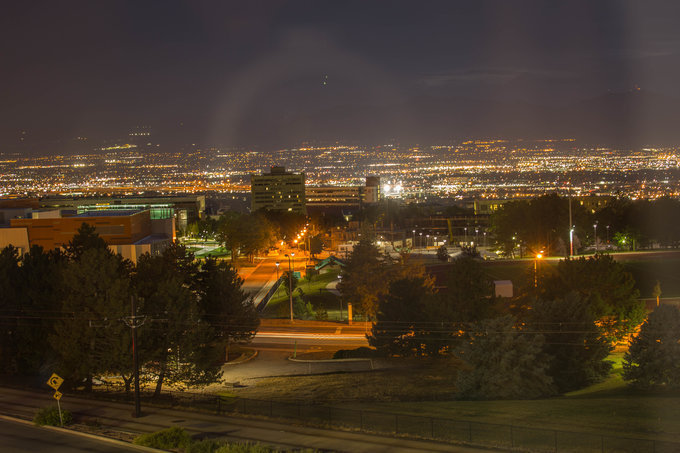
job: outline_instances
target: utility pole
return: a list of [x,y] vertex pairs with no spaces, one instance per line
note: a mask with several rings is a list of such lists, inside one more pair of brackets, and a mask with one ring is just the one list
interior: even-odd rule
[[568,195],[569,218],[569,231],[570,247],[570,251],[569,256],[572,257],[573,255],[573,234],[574,230],[572,216],[571,194],[571,193],[570,189]]
[[133,416],[137,418],[141,416],[141,410],[139,382],[139,368],[138,353],[136,345],[137,341],[137,328],[144,324],[146,316],[136,316],[136,300],[135,296],[131,296],[131,316],[124,318],[124,322],[131,328],[132,338],[133,363],[134,373],[133,377],[134,381],[134,403],[135,409]]

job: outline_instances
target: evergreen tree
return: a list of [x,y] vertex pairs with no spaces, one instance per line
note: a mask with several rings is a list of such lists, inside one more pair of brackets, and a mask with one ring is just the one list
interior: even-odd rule
[[203,313],[203,318],[214,330],[217,335],[228,343],[230,341],[250,341],[255,334],[260,321],[252,300],[242,289],[243,280],[239,277],[235,269],[225,262],[219,262],[213,258],[207,258],[202,264],[198,273],[196,287],[198,292],[199,304],[200,309]]
[[544,352],[552,358],[547,372],[554,382],[560,392],[566,392],[584,387],[601,380],[606,377],[611,369],[611,362],[605,360],[613,347],[595,324],[596,318],[592,313],[587,299],[572,291],[564,299],[546,300],[537,300],[530,311],[527,320],[528,327],[535,332],[543,335],[545,339]]
[[93,376],[98,373],[108,373],[125,374],[129,377],[132,365],[129,344],[129,331],[121,320],[129,311],[130,292],[129,283],[129,262],[124,261],[119,255],[114,255],[108,249],[92,248],[81,252],[78,260],[70,262],[65,268],[63,276],[63,298],[62,309],[64,318],[58,321],[50,341],[54,346],[59,358],[60,371],[64,377],[75,383],[84,383],[86,390],[91,390]]
[[631,332],[633,328],[641,323],[644,316],[644,306],[638,299],[639,293],[635,287],[635,282],[631,274],[627,272],[622,264],[615,261],[610,255],[602,254],[597,254],[593,257],[561,260],[555,272],[543,278],[539,287],[542,298],[547,299],[565,298],[571,291],[577,291],[587,302],[590,312],[599,320],[604,332],[611,338],[621,339]]
[[70,242],[65,247],[68,257],[73,260],[78,260],[84,251],[92,249],[107,249],[107,243],[98,234],[95,227],[87,223],[83,222]]
[[377,247],[369,239],[363,239],[354,247],[346,266],[343,270],[342,279],[338,285],[338,289],[346,301],[353,304],[355,310],[370,320],[375,319],[377,314],[379,298],[388,292],[389,283],[392,278],[390,264],[386,257],[381,256]]
[[500,318],[489,319],[473,324],[466,336],[469,340],[463,343],[458,355],[467,365],[457,373],[457,388],[459,397],[469,399],[531,399],[554,395],[555,389],[547,368],[547,358],[544,352],[544,340],[542,335],[520,330],[514,317],[508,315]]
[[668,305],[660,305],[651,313],[642,325],[638,334],[631,339],[629,350],[624,356],[623,373],[624,379],[639,387],[666,386],[676,388],[680,387],[680,310],[676,307]]
[[370,344],[386,355],[413,356],[426,356],[440,353],[440,347],[428,341],[432,329],[438,328],[438,323],[430,319],[428,308],[434,295],[431,282],[422,277],[402,278],[391,283],[387,294],[381,297],[377,313],[377,319],[368,338]]
[[[146,370],[157,377],[155,394],[159,396],[165,383],[177,385],[197,385],[215,382],[219,377],[220,360],[223,356],[223,346],[217,341],[219,334],[206,320],[206,314],[198,301],[197,282],[198,269],[191,254],[182,246],[175,244],[167,249],[159,256],[142,255],[138,261],[137,270],[133,280],[136,294],[140,297],[140,313],[144,313],[149,319],[139,330],[140,358],[144,361]],[[214,306],[215,300],[207,300],[205,305],[216,310]]]

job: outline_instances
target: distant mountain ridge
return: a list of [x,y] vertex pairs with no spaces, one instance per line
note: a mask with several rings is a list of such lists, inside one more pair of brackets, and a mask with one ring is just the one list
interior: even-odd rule
[[[194,142],[201,146],[224,145],[258,146],[277,149],[298,144],[302,141],[383,143],[394,140],[404,143],[434,144],[474,138],[573,138],[582,143],[618,145],[634,147],[642,145],[680,145],[680,99],[636,89],[627,92],[609,93],[562,107],[551,107],[527,103],[460,98],[419,97],[392,104],[350,104],[311,108],[273,108],[264,101],[251,105],[239,118],[239,123],[228,128],[229,134],[223,133],[207,111],[181,127],[174,124],[158,125],[149,140],[160,145],[162,150],[179,150]],[[97,141],[79,142],[70,137],[41,137],[21,143],[2,137],[0,151],[21,152],[45,152],[52,148],[57,152],[64,150],[83,152],[98,147]],[[125,142],[128,136],[121,134],[120,141]],[[109,138],[108,143],[117,141]]]

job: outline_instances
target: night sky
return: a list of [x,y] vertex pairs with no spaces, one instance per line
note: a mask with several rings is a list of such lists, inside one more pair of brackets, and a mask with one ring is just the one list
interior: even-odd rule
[[[353,138],[351,122],[341,123],[351,109],[381,113],[400,107],[404,117],[412,112],[405,106],[442,100],[470,100],[561,107],[609,93],[622,92],[637,87],[665,98],[680,98],[680,1],[507,1],[241,1],[237,2],[157,1],[5,1],[0,16],[0,143],[8,150],[22,138],[48,144],[51,139],[67,140],[79,135],[102,140],[126,135],[135,126],[148,126],[174,136],[209,143],[243,143],[281,139],[303,140],[325,126],[317,118],[338,125],[331,134]],[[375,129],[391,133],[389,124],[376,123]]]

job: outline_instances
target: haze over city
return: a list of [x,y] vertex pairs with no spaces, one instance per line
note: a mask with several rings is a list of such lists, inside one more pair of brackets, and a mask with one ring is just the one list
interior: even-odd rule
[[180,453],[473,452],[477,451],[680,453],[680,66],[680,2],[654,0],[389,0],[256,0],[32,1],[3,3],[0,24],[0,441],[3,452],[172,451]]

